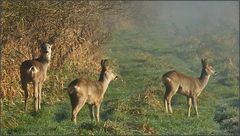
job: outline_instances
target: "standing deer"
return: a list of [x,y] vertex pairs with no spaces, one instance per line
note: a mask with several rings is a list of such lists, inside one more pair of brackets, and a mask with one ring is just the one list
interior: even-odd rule
[[162,80],[166,88],[166,91],[164,97],[164,101],[167,114],[169,110],[171,114],[172,113],[171,100],[173,96],[177,93],[187,96],[188,106],[188,117],[190,117],[191,108],[192,104],[193,104],[197,117],[198,117],[197,101],[197,97],[201,94],[202,91],[205,87],[206,86],[211,75],[216,74],[216,72],[213,67],[208,64],[206,60],[207,59],[201,59],[202,65],[202,71],[200,77],[196,78],[193,78],[185,75],[176,71],[170,71],[166,73],[162,76]]
[[29,96],[27,88],[28,84],[28,83],[32,82],[33,83],[34,93],[34,108],[36,113],[40,108],[41,110],[41,99],[42,101],[41,94],[42,86],[44,81],[45,81],[47,74],[47,70],[49,66],[51,57],[51,45],[46,43],[45,43],[41,45],[40,56],[39,58],[31,60],[27,60],[22,63],[20,67],[21,85],[25,95],[25,111],[27,111],[27,106],[28,94]]
[[[100,73],[100,77],[98,81],[94,81],[88,80],[82,78],[73,80],[69,85],[67,90],[71,101],[72,109],[72,121],[76,122],[77,115],[78,113],[85,104],[86,102],[88,105],[92,121],[95,117],[97,123],[98,121],[99,123],[99,112],[102,101],[109,84],[112,80],[116,80],[118,77],[107,65],[107,61],[106,59],[101,61],[101,67],[102,69]],[[96,112],[93,111],[96,110]]]

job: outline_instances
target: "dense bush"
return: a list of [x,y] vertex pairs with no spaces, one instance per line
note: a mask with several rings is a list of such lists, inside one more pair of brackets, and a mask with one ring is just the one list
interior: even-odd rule
[[107,19],[105,18],[115,15],[116,11],[120,11],[121,2],[93,1],[78,1],[80,2],[72,1],[2,1],[2,37],[3,41],[2,62],[2,78],[1,93],[10,100],[13,97],[22,95],[20,90],[19,81],[20,80],[19,73],[19,67],[24,60],[38,57],[39,53],[38,48],[42,42],[47,42],[53,45],[52,58],[50,68],[50,75],[49,77],[51,81],[56,81],[54,86],[61,88],[59,85],[63,84],[64,80],[64,74],[70,73],[74,73],[76,76],[82,74],[81,71],[88,73],[95,73],[99,68],[99,63],[101,58],[105,57],[103,44],[106,42],[110,32],[107,26]]

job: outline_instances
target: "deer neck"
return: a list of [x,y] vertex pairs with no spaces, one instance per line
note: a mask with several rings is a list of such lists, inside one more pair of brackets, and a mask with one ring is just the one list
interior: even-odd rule
[[[102,87],[102,93],[101,91],[102,97],[104,95],[107,89],[109,84],[110,84],[111,80],[110,80],[105,76],[103,76],[105,75],[101,73],[100,75],[99,82],[101,83]],[[102,76],[102,77],[101,78],[101,76]]]
[[42,63],[44,72],[45,74],[46,75],[48,67],[49,67],[50,63],[50,56],[52,55],[45,56],[47,55],[42,55],[37,59],[35,60],[40,61],[38,62]]
[[104,95],[107,89],[109,84],[110,84],[111,80],[104,78],[104,79],[102,83],[103,91],[103,93]]
[[37,60],[43,64],[49,64],[51,59],[51,54],[41,54],[39,58]]
[[207,84],[209,80],[210,76],[210,75],[207,74],[204,70],[203,68],[200,76],[198,79],[200,82],[201,91],[204,87],[205,89],[205,87]]
[[99,81],[103,81],[104,79],[104,75],[106,70],[104,69],[103,68],[100,74]]

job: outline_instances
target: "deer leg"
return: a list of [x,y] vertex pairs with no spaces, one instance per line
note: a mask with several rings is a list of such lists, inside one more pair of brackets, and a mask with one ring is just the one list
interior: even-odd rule
[[167,98],[169,94],[169,91],[166,90],[164,97],[164,101],[166,113],[168,113],[168,105]]
[[96,110],[95,115],[96,113],[95,118],[96,116],[96,122],[98,123],[99,122],[99,118],[100,108],[100,104],[96,104]]
[[37,82],[33,82],[34,92],[34,107],[36,113],[38,110],[38,83]]
[[175,94],[177,91],[177,89],[172,89],[167,97],[167,99],[168,109],[170,113],[173,113],[171,103],[172,98]]
[[165,100],[164,99],[165,107],[168,114],[168,110],[170,113],[173,113],[171,105],[171,101],[173,96],[174,96],[177,91],[179,87],[178,85],[175,85],[171,82],[167,83],[169,84],[165,84],[166,88],[166,90],[164,98]]
[[194,97],[191,99],[193,100],[193,104],[197,117],[199,117],[197,105],[197,99],[198,98]]
[[164,99],[165,107],[166,113],[168,113],[168,106],[167,101],[168,100]]
[[39,89],[38,92],[39,90],[38,95],[38,109],[41,109],[41,105],[42,97],[42,92],[41,94],[42,90],[42,83],[39,83],[38,88]]
[[76,118],[78,113],[84,105],[87,99],[83,99],[85,100],[80,100],[72,111],[72,119],[76,125]]
[[188,117],[190,117],[191,108],[192,104],[192,99],[189,97],[187,97],[188,105]]
[[170,97],[167,97],[167,101],[168,109],[170,113],[173,113],[171,105],[171,102],[172,96],[168,96]]
[[28,96],[27,83],[22,83],[22,89],[24,90],[25,100],[25,113],[27,110],[27,104]]
[[176,93],[178,91],[179,87],[180,86],[172,83],[171,82],[170,88],[171,86],[170,90],[171,89],[167,98],[168,106],[170,113],[173,113],[171,104],[172,98]]
[[78,103],[78,98],[74,95],[69,95],[71,101],[72,109],[72,116],[71,120],[74,120],[73,113],[73,112],[76,107]]
[[92,121],[94,120],[94,105],[90,105],[89,103],[88,107],[89,107],[90,116]]

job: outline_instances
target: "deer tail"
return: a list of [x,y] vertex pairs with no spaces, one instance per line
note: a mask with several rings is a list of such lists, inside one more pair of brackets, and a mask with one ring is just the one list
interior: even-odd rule
[[31,66],[28,70],[29,73],[34,73],[38,72],[38,70],[35,66]]
[[163,84],[168,83],[172,81],[171,78],[167,77],[169,76],[164,76],[164,74],[161,79],[161,81]]

